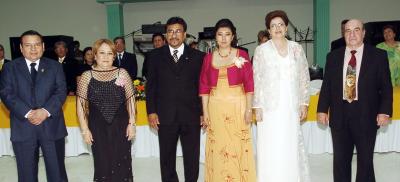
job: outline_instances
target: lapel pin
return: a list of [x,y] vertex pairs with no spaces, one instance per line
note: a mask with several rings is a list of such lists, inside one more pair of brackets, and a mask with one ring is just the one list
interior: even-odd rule
[[41,69],[42,74],[44,71],[44,69]]

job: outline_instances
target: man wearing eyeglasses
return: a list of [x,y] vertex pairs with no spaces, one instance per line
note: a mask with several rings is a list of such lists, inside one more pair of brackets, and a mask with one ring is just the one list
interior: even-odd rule
[[41,149],[45,163],[46,169],[47,181],[56,182],[66,182],[68,181],[64,164],[65,142],[64,138],[67,134],[62,108],[66,97],[66,83],[62,65],[55,61],[42,57],[44,50],[44,45],[42,37],[38,32],[32,30],[24,32],[21,36],[21,42],[20,47],[23,57],[18,58],[4,65],[1,79],[0,80],[0,97],[10,112],[11,136],[11,140],[17,164],[18,178],[18,182],[38,182],[38,174],[39,148]]
[[152,50],[149,55],[146,93],[147,105],[147,110],[150,126],[158,132],[160,151],[160,162],[162,181],[179,181],[176,171],[176,151],[178,139],[180,139],[183,152],[185,182],[196,182],[198,177],[199,169],[200,137],[200,124],[201,104],[198,91],[199,77],[204,53],[193,49],[184,44],[187,26],[185,21],[179,17],[171,17],[166,24],[166,37],[168,44],[160,48]]

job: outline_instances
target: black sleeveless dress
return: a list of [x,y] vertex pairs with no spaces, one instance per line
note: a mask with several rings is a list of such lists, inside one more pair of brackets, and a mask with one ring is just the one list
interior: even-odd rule
[[100,182],[133,182],[131,150],[131,141],[128,141],[126,134],[126,129],[129,123],[129,114],[127,109],[125,89],[115,84],[116,78],[109,81],[101,81],[96,79],[92,76],[89,82],[87,90],[88,108],[89,109],[88,120],[89,128],[92,134],[94,141],[92,145],[93,158],[94,162],[94,177],[93,181]]

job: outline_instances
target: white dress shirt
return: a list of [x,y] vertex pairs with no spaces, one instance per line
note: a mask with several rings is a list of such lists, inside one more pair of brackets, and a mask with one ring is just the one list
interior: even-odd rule
[[177,56],[179,61],[180,56],[183,54],[184,50],[184,44],[183,43],[180,45],[181,46],[176,49],[170,46],[169,47],[170,53],[172,57],[174,53],[173,52],[174,50],[178,50]]

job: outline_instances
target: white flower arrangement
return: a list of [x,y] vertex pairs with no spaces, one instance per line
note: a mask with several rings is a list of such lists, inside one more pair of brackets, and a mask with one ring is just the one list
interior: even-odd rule
[[115,82],[116,85],[119,86],[124,87],[127,83],[127,79],[124,78],[126,77],[119,76],[118,77]]
[[234,63],[236,67],[241,68],[242,68],[242,66],[246,63],[244,62],[248,62],[249,61],[242,57],[236,57],[233,59],[233,63]]

